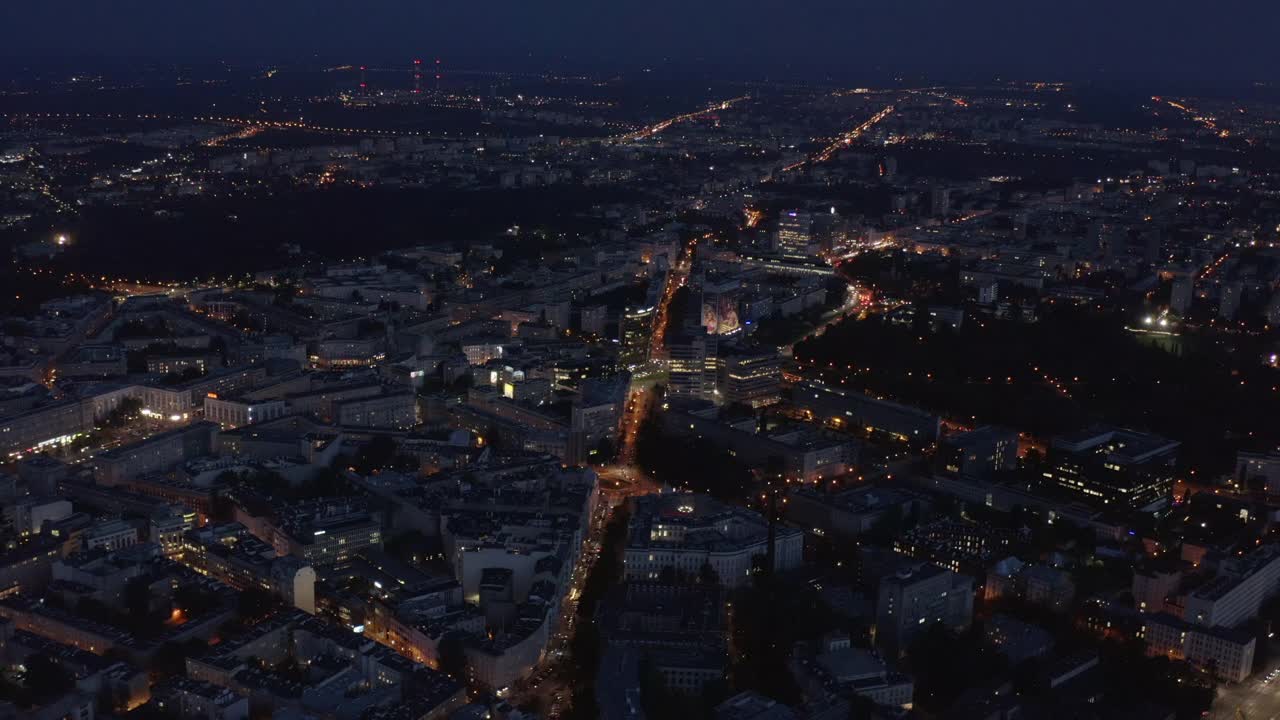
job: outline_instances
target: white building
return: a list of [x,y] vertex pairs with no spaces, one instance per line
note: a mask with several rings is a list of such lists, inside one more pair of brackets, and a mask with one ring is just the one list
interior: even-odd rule
[[1251,674],[1256,641],[1250,632],[1223,628],[1194,626],[1171,615],[1159,613],[1146,618],[1144,629],[1146,652],[1149,656],[1165,656],[1173,660],[1184,660],[1195,666],[1207,669],[1211,668],[1218,678],[1230,682],[1241,682]]
[[84,547],[89,550],[102,549],[111,552],[134,546],[138,541],[138,532],[134,526],[122,520],[113,520],[96,524],[88,529],[83,536]]
[[45,521],[56,521],[70,516],[73,511],[72,503],[64,499],[41,500],[31,497],[27,497],[8,504],[3,511],[4,518],[14,531],[22,535],[35,534],[39,533]]
[[207,421],[216,422],[223,429],[231,429],[257,423],[276,419],[286,414],[287,408],[284,400],[271,400],[256,402],[245,400],[208,397],[203,404],[204,417]]
[[1205,626],[1233,628],[1257,616],[1263,602],[1280,590],[1280,545],[1265,545],[1242,557],[1227,559],[1221,565],[1217,578],[1186,596],[1184,617],[1189,622]]
[[[706,565],[714,570],[721,584],[732,588],[748,583],[757,558],[768,556],[768,522],[756,513],[722,504],[707,496],[687,494],[647,495],[636,499],[625,554],[625,573],[628,580],[658,580],[667,567],[681,576],[697,577]],[[774,570],[786,570],[798,567],[802,559],[803,533],[792,528],[776,527]]]

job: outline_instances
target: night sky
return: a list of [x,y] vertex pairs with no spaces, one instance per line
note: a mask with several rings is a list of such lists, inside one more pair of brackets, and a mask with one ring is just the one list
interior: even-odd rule
[[2,56],[208,58],[289,60],[318,55],[326,59],[350,59],[355,55],[443,55],[457,62],[527,59],[531,64],[555,56],[586,66],[661,64],[738,68],[746,72],[867,73],[927,72],[940,77],[993,72],[1020,78],[1040,76],[1068,79],[1104,76],[1237,85],[1280,78],[1280,44],[1272,38],[1280,22],[1280,3],[1273,0],[868,0],[488,0],[18,0],[4,0],[0,14]]

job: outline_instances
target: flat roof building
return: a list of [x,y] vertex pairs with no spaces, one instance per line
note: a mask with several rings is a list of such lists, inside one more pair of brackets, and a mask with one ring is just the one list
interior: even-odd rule
[[[725,587],[738,587],[748,582],[757,556],[768,556],[769,525],[767,521],[757,513],[723,504],[707,496],[688,494],[665,494],[637,497],[629,531],[629,538],[625,553],[625,575],[628,580],[658,580],[665,570],[689,577],[697,577],[705,564],[711,568]],[[804,534],[792,528],[776,527],[774,570],[786,570],[799,566]]]
[[1062,491],[1076,496],[1090,504],[1135,510],[1162,505],[1170,499],[1173,485],[1173,469],[1179,443],[1159,436],[1106,426],[1101,426],[1053,438],[1049,453],[1049,466],[1044,472],[1045,479]]

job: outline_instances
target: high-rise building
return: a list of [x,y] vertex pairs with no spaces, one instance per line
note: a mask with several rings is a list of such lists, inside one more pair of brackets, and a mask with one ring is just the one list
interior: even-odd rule
[[629,307],[623,310],[619,323],[620,344],[619,362],[622,367],[633,367],[641,365],[648,361],[651,338],[654,331],[654,321],[655,309],[652,305],[644,307]]
[[1194,279],[1190,276],[1182,276],[1175,280],[1172,286],[1170,304],[1170,309],[1175,315],[1186,316],[1191,306],[1194,295]]
[[715,336],[700,332],[681,335],[668,343],[668,369],[669,373],[668,390],[670,397],[677,398],[711,400],[716,396],[717,356],[718,341]]
[[723,358],[720,384],[723,401],[727,404],[742,404],[757,408],[777,403],[781,400],[781,358],[775,350],[763,349],[749,352],[736,352]]
[[812,217],[809,212],[801,210],[784,211],[778,222],[778,249],[780,253],[788,255],[807,255],[812,239]]

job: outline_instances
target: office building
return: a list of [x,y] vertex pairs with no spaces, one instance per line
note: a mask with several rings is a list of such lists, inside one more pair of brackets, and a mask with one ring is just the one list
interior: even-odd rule
[[[1008,552],[1016,539],[1016,534],[1008,529],[975,522],[940,520],[915,527],[894,539],[894,549],[901,554],[919,560],[927,561],[951,571],[978,575],[991,566],[992,560]],[[991,578],[998,576],[998,567],[987,573],[989,588]]]
[[645,307],[629,307],[624,310],[619,321],[620,346],[619,355],[619,366],[626,368],[641,366],[648,361],[654,327],[655,308],[651,306]]
[[672,399],[689,399],[712,400],[716,397],[717,357],[718,343],[716,337],[701,331],[672,339],[668,344],[668,368],[669,372],[668,393]]
[[790,210],[783,212],[778,222],[777,240],[779,253],[783,255],[799,256],[808,255],[812,241],[812,216],[809,212],[802,210]]
[[721,381],[721,399],[727,405],[740,404],[758,408],[778,403],[781,399],[782,367],[781,357],[776,351],[762,349],[755,351],[734,351],[722,358]]
[[1169,501],[1173,485],[1173,469],[1179,443],[1158,436],[1103,426],[1053,438],[1050,449],[1048,468],[1043,472],[1046,480],[1061,490],[1093,505],[1135,510],[1163,505]]

